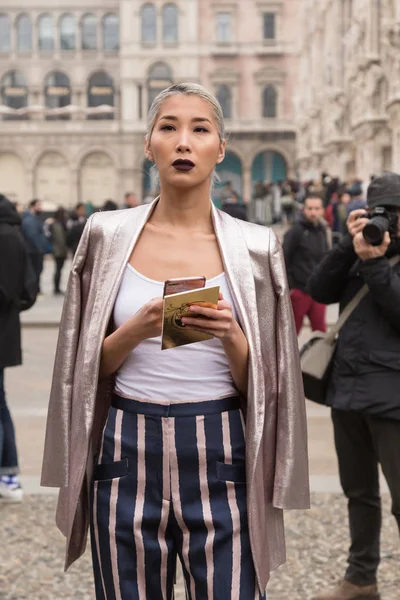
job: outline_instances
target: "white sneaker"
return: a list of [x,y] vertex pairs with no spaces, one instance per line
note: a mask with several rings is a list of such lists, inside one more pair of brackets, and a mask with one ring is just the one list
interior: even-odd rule
[[5,483],[4,481],[0,481],[0,499],[9,502],[13,502],[17,503],[22,502],[24,494],[22,487],[19,483]]

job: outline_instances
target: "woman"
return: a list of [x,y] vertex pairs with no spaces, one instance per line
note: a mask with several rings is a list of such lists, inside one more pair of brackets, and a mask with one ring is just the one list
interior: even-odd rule
[[53,221],[50,226],[52,249],[55,265],[55,269],[53,281],[53,291],[54,295],[63,295],[64,293],[60,288],[60,286],[62,271],[65,261],[68,255],[67,234],[66,221],[67,223],[67,214],[64,208],[60,207],[55,213]]
[[[270,572],[285,560],[282,508],[303,508],[309,505],[305,412],[295,330],[281,252],[273,232],[232,218],[211,206],[210,191],[215,166],[224,160],[226,142],[221,108],[216,99],[198,84],[177,84],[163,91],[154,101],[149,112],[145,154],[158,167],[161,195],[149,206],[92,215],[76,254],[65,304],[56,359],[47,431],[43,484],[61,487],[57,521],[67,538],[67,568],[84,550],[88,523],[87,490],[90,494],[90,519],[97,598],[161,600],[171,598],[177,553],[182,562],[189,599],[263,598]],[[160,352],[164,280],[205,274],[208,285],[220,285],[221,292],[217,310],[197,308],[184,325],[212,334],[210,341]],[[246,422],[246,445],[239,402],[240,397]]]

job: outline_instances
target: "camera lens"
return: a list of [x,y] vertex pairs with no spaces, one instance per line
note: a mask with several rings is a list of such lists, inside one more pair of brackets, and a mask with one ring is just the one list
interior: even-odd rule
[[374,216],[370,221],[364,228],[362,232],[365,240],[372,245],[380,245],[383,241],[384,236],[385,232],[389,230],[390,223],[389,219],[384,216]]

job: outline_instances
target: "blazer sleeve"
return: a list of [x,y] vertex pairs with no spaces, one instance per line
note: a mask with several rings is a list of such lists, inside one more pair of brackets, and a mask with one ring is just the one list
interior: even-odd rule
[[92,216],[88,221],[75,255],[67,287],[61,320],[53,374],[47,421],[41,481],[41,486],[56,487],[67,487],[69,476],[69,447],[72,394],[77,351],[80,334],[81,306],[81,273],[87,256]]
[[276,339],[278,396],[277,405],[277,418],[275,472],[273,500],[274,507],[284,509],[305,509],[310,507],[307,429],[305,402],[297,339],[289,291],[285,272],[283,252],[275,234],[271,231],[270,254],[270,265],[275,292],[277,296],[277,309],[276,320],[277,332]]

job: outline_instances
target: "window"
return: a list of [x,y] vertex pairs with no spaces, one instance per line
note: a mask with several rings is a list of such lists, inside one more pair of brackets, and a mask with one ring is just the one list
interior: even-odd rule
[[277,91],[273,86],[269,85],[264,88],[263,93],[263,117],[268,118],[275,118],[277,115]]
[[33,44],[32,31],[32,26],[30,18],[26,15],[22,15],[18,18],[16,27],[17,33],[17,48],[19,52],[31,52]]
[[148,84],[148,107],[150,107],[152,103],[157,96],[160,92],[168,87],[172,84],[172,73],[170,68],[167,64],[160,62],[152,66],[149,71]]
[[232,118],[232,97],[231,88],[227,85],[220,85],[217,90],[216,96],[222,108],[224,118]]
[[11,33],[10,20],[7,14],[0,14],[0,53],[7,53],[11,51]]
[[172,4],[166,4],[163,9],[163,43],[174,43],[178,42],[178,11],[176,5]]
[[232,15],[229,13],[218,13],[217,16],[217,42],[228,43],[232,41]]
[[[45,83],[45,102],[47,108],[52,109],[62,108],[71,105],[71,89],[69,77],[63,73],[59,72],[53,72],[47,76]],[[47,115],[46,118],[48,120],[69,119],[71,115],[65,114],[56,115]]]
[[[1,84],[1,88],[2,104],[10,108],[17,109],[26,108],[28,101],[28,90],[25,78],[20,71],[9,71],[3,78]],[[9,120],[22,119],[26,118],[26,115],[19,115],[12,114],[3,116],[4,120]]]
[[82,50],[97,50],[97,17],[93,14],[85,14],[82,20]]
[[142,42],[149,43],[155,43],[157,38],[157,22],[156,7],[152,4],[147,4],[142,7],[141,20],[141,36]]
[[[106,105],[113,107],[114,105],[114,83],[112,78],[108,74],[103,71],[98,71],[91,76],[88,85],[88,107],[94,108],[99,106]],[[114,114],[97,114],[88,115],[88,119],[114,119]]]
[[60,22],[60,46],[61,50],[76,50],[76,24],[74,16],[70,14],[66,14],[61,17]]
[[120,45],[120,38],[119,17],[114,14],[109,14],[104,16],[103,23],[103,49],[106,51],[115,51],[119,49]]
[[274,40],[276,37],[276,17],[275,13],[264,13],[263,18],[263,34],[264,40]]
[[47,14],[44,14],[39,17],[38,26],[38,46],[39,50],[49,51],[54,49],[54,40],[53,19],[51,15]]

